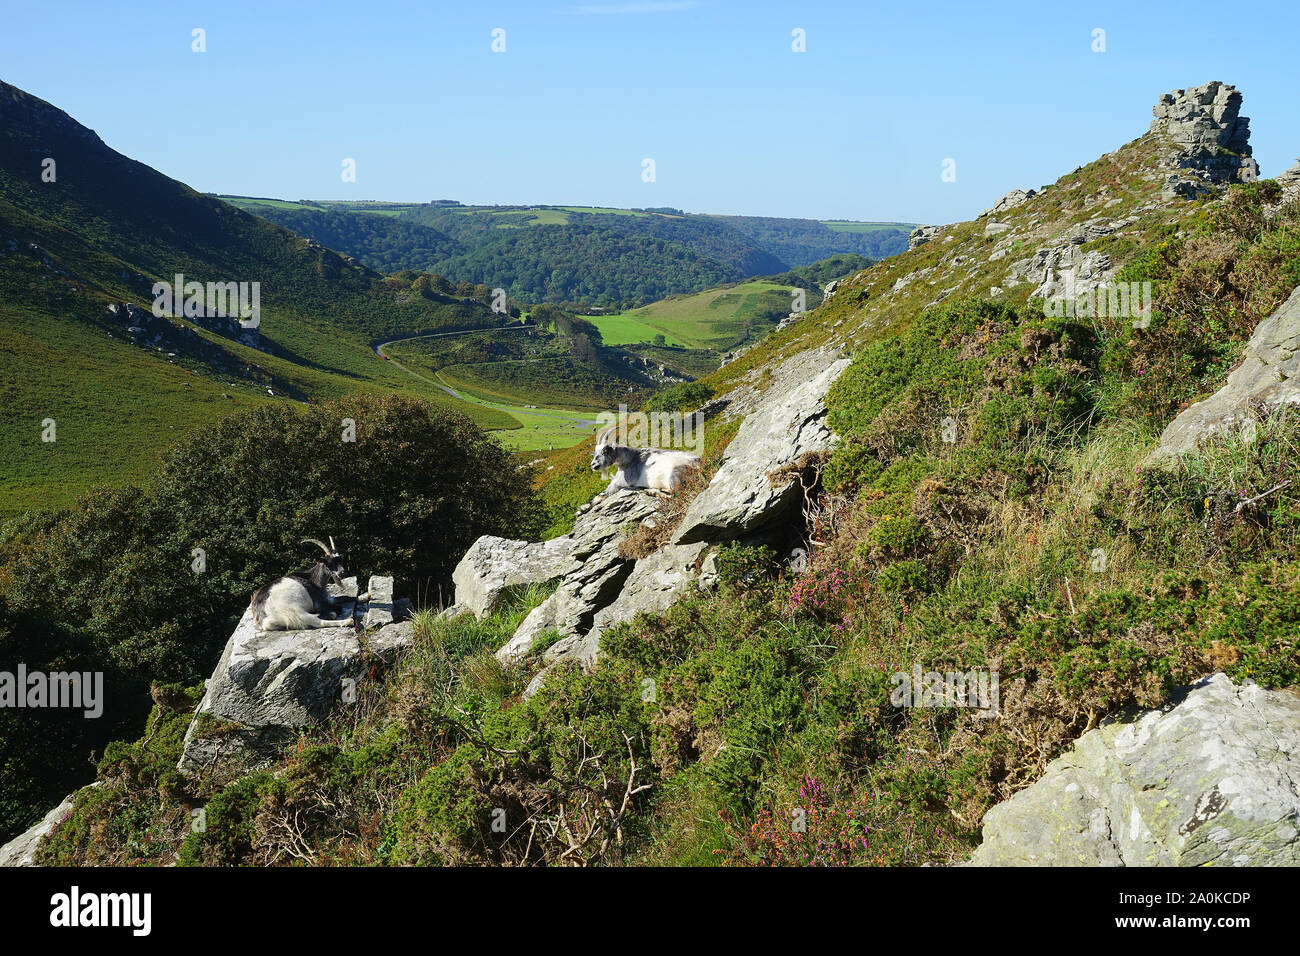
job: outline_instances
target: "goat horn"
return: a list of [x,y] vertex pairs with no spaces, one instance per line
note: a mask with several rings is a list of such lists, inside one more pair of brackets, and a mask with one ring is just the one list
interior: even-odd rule
[[336,553],[337,551],[333,537],[329,535],[329,542],[331,553]]
[[324,553],[328,556],[333,552],[320,540],[313,538],[302,539],[301,543],[311,543],[316,545],[321,548]]

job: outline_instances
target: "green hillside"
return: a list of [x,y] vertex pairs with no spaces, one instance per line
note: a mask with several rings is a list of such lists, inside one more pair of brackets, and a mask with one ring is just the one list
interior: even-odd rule
[[505,288],[519,300],[578,303],[628,309],[666,296],[696,292],[720,283],[780,273],[843,253],[877,259],[904,251],[911,224],[838,222],[692,214],[666,209],[637,210],[573,206],[466,206],[449,201],[420,204],[280,200],[230,196],[221,198],[385,271],[408,269],[433,271],[453,280]]
[[[466,404],[401,372],[375,354],[371,344],[404,334],[494,327],[504,321],[481,300],[419,292],[251,214],[197,192],[111,150],[94,134],[51,105],[0,82],[0,350],[6,369],[0,413],[0,447],[5,463],[0,482],[0,516],[30,507],[58,507],[92,485],[147,475],[170,438],[211,417],[276,400],[316,401],[354,391],[404,391],[465,412],[485,427],[513,427],[519,423],[501,412]],[[150,316],[153,283],[179,274],[196,281],[260,283],[261,320],[256,348],[236,338],[232,323]],[[55,442],[41,442],[40,421],[55,419]],[[57,157],[53,182],[43,181],[43,157]],[[143,333],[127,332],[133,322],[149,324]],[[126,303],[138,307],[135,319],[127,318]]]
[[[722,352],[740,345],[769,331],[792,310],[791,287],[766,280],[756,280],[716,288],[690,295],[674,296],[628,312],[591,317],[609,341],[653,341],[654,335],[663,335],[669,344],[680,344],[693,349],[705,349]],[[814,297],[809,296],[808,307],[816,304]],[[648,337],[633,338],[648,333]]]

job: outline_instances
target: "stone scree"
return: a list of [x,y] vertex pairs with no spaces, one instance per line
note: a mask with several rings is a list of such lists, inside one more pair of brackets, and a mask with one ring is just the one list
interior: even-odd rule
[[542,652],[543,667],[524,693],[535,693],[555,665],[568,660],[589,668],[597,659],[601,634],[640,612],[662,612],[690,586],[710,587],[716,579],[713,548],[736,539],[753,539],[790,520],[800,505],[801,490],[795,477],[771,478],[775,469],[831,447],[835,439],[826,423],[825,393],[849,362],[828,352],[817,362],[800,355],[775,371],[773,379],[783,384],[755,397],[738,396],[733,404],[748,411],[708,487],[691,504],[667,546],[637,561],[619,556],[618,547],[630,528],[656,517],[659,499],[645,491],[619,491],[578,514],[572,534],[537,544],[485,536],[471,547],[454,572],[457,600],[443,614],[489,614],[511,590],[533,584],[556,585],[556,591],[528,615],[496,656],[504,662],[517,661],[529,653],[537,636],[556,631],[562,638]]
[[1188,688],[1163,709],[1147,711],[1135,719],[1108,721],[1076,740],[1073,749],[1049,764],[1042,779],[991,809],[984,818],[984,841],[970,860],[970,866],[1228,866],[1300,864],[1300,697],[1250,684],[1236,686],[1220,672]]
[[[322,723],[343,693],[345,679],[359,680],[374,657],[388,664],[413,640],[411,623],[396,620],[405,614],[405,602],[393,602],[393,578],[372,575],[369,582],[370,603],[362,609],[353,602],[346,604],[344,618],[361,614],[363,628],[372,629],[361,633],[348,626],[294,631],[258,631],[249,608],[226,645],[185,736],[179,769],[188,773],[202,769],[219,760],[238,759],[254,766],[267,764],[304,728]],[[347,578],[342,588],[330,588],[335,596],[357,597],[357,578]]]

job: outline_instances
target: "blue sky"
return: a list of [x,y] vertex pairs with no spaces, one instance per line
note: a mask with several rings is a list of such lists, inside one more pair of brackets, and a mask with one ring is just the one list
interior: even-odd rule
[[[8,5],[0,38],[0,78],[50,101],[97,131],[109,145],[201,190],[263,196],[680,207],[689,211],[940,223],[970,218],[1010,188],[1039,186],[1145,132],[1158,93],[1219,79],[1241,88],[1262,174],[1276,174],[1300,155],[1300,4],[1270,0],[1232,6],[1209,2],[1025,3],[724,2],[720,0],[534,0],[527,2],[172,2],[45,2]],[[356,159],[356,183],[340,180],[343,159]],[[191,52],[194,28],[206,30],[206,53]],[[956,160],[956,182],[941,181],[942,162]],[[505,53],[491,52],[495,28],[505,29]],[[806,53],[791,51],[794,29],[805,31]],[[643,159],[655,160],[655,182],[642,182]],[[1105,52],[1092,52],[1097,28],[1105,30]]]

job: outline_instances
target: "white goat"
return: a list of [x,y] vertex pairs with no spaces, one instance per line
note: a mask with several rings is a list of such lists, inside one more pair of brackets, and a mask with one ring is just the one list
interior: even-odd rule
[[616,428],[612,426],[599,433],[590,468],[596,472],[615,465],[617,470],[608,487],[594,498],[593,502],[601,500],[616,491],[624,489],[645,489],[670,494],[680,489],[686,472],[700,464],[699,456],[682,451],[653,448],[639,449],[616,444]]
[[[255,625],[260,630],[300,630],[355,625],[351,617],[338,619],[323,617],[325,613],[338,613],[350,598],[336,598],[328,593],[327,584],[342,585],[345,568],[331,536],[328,547],[317,539],[304,539],[303,543],[311,543],[320,547],[325,554],[311,566],[273,581],[256,590],[251,601]],[[369,599],[368,593],[355,598],[358,603]]]

